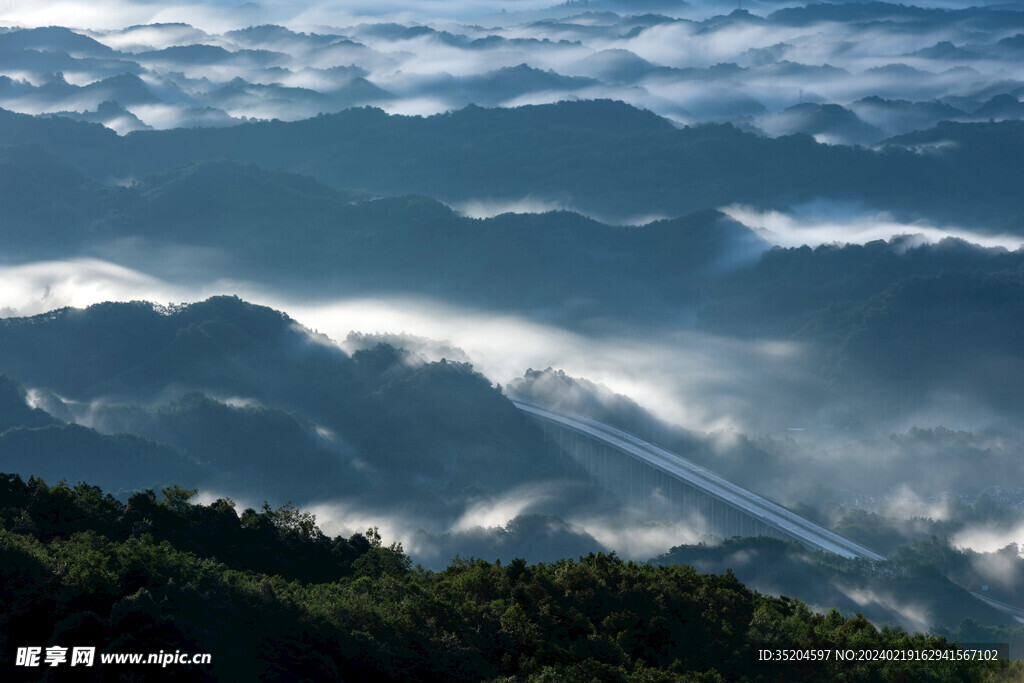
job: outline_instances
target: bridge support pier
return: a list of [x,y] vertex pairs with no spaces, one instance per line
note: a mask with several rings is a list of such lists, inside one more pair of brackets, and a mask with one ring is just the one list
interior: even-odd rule
[[523,399],[513,399],[516,406],[539,421],[548,439],[553,440],[593,475],[598,483],[630,504],[638,507],[654,518],[687,525],[699,534],[726,537],[741,535],[763,535],[798,541],[813,549],[835,553],[844,557],[880,561],[883,556],[822,526],[729,481],[701,466],[611,425],[560,412],[555,408]]
[[666,522],[683,527],[700,537],[724,539],[736,536],[765,536],[788,539],[785,534],[736,508],[670,475],[584,434],[563,428],[543,420],[537,420],[548,440],[579,463],[593,478],[598,485],[616,496],[624,503],[639,509],[653,522]]

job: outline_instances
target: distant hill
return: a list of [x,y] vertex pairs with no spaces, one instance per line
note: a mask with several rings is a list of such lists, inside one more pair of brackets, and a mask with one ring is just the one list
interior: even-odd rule
[[893,420],[914,413],[942,392],[1009,418],[1021,408],[1022,360],[1019,330],[1024,329],[1024,292],[1021,274],[1024,251],[987,250],[952,238],[933,245],[909,246],[906,238],[855,245],[769,250],[754,264],[713,285],[700,324],[710,330],[749,337],[786,338],[809,344],[815,350],[819,371],[836,397],[864,399],[862,416]]
[[[10,220],[5,230],[11,257],[68,259],[86,253],[107,259],[120,258],[119,240],[136,240],[149,247],[184,246],[213,249],[229,258],[228,270],[214,275],[273,282],[284,289],[319,297],[326,292],[429,295],[480,306],[510,308],[526,313],[549,309],[572,324],[611,314],[639,318],[693,305],[703,277],[754,259],[767,245],[751,231],[716,211],[703,211],[681,218],[656,221],[640,228],[611,226],[565,211],[542,214],[506,214],[483,220],[465,218],[437,201],[420,196],[377,198],[336,190],[309,177],[233,161],[198,162],[143,178],[125,188],[98,184],[38,146],[0,148],[0,189]],[[152,264],[128,262],[145,270]]]
[[[420,193],[449,202],[486,199],[542,198],[615,220],[655,213],[676,216],[738,202],[778,207],[819,197],[851,200],[913,216],[991,227],[1019,226],[1024,200],[1006,184],[1022,173],[1018,123],[962,124],[891,141],[880,151],[819,144],[803,134],[768,140],[726,125],[705,125],[680,129],[653,114],[611,101],[583,101],[504,109],[483,109],[476,106],[425,118],[387,115],[378,109],[354,109],[292,123],[272,121],[224,128],[134,132],[121,138],[84,125],[2,113],[1,145],[36,142],[96,179],[142,177],[198,161],[230,158],[309,175],[333,187],[393,195]],[[920,154],[917,139],[951,142],[938,153]],[[995,155],[966,144],[983,138],[1000,147]]]
[[[19,473],[95,480],[119,490],[176,482],[260,499],[331,500],[358,497],[371,506],[383,503],[419,511],[427,528],[435,521],[457,519],[466,500],[532,482],[564,479],[585,490],[587,479],[572,461],[546,446],[540,431],[487,380],[463,363],[427,363],[388,345],[378,345],[350,356],[299,327],[284,314],[225,296],[173,309],[160,309],[146,303],[102,304],[84,310],[64,309],[36,317],[0,319],[0,368],[23,384],[3,379],[1,399],[8,408],[0,436],[0,460]],[[35,404],[49,412],[29,409],[23,385],[32,388]]]
[[[231,277],[264,282],[309,297],[373,294],[417,295],[535,317],[580,330],[612,332],[622,323],[653,331],[689,325],[711,332],[750,338],[765,336],[807,343],[818,360],[815,373],[837,392],[856,397],[887,389],[897,375],[904,382],[899,405],[912,411],[925,390],[965,387],[1000,411],[1020,404],[1015,382],[1018,353],[1012,341],[1019,322],[1015,294],[1024,252],[980,248],[952,238],[930,246],[908,236],[858,245],[769,249],[762,236],[712,209],[631,228],[609,225],[566,211],[470,219],[434,200],[420,196],[374,198],[333,188],[313,178],[236,161],[202,161],[154,174],[122,188],[100,184],[38,144],[3,148],[0,152],[0,192],[11,220],[4,226],[10,259],[66,259],[88,254],[118,260],[122,241],[136,241],[146,255],[166,246],[200,248],[224,256],[225,271],[213,274],[196,265],[195,277]],[[890,142],[908,149],[956,138],[972,141],[960,154],[977,156],[985,146],[999,159],[1016,164],[1014,155],[999,147],[1002,132],[1016,125],[1006,124],[944,125],[935,133],[899,137]],[[187,338],[197,349],[210,342],[204,335],[183,335],[168,358],[97,375],[83,385],[117,394],[128,376],[136,390],[142,378],[196,372],[181,364]],[[879,306],[890,307],[913,290],[918,301],[938,300],[933,315],[913,317],[912,329],[880,322]],[[949,318],[962,319],[952,301],[979,300],[968,335],[948,336]],[[91,360],[38,383],[52,388],[51,378],[69,384],[93,367]],[[224,375],[224,391],[254,394],[250,381]],[[992,352],[1008,365],[987,380],[990,371],[974,372]],[[950,363],[945,341],[956,338],[961,350]],[[124,264],[145,270],[153,265],[128,254]],[[128,359],[154,344],[126,349]],[[0,364],[19,380],[36,382]],[[741,135],[736,129],[721,128],[726,137]],[[934,153],[907,153],[918,159]],[[890,405],[871,398],[870,406]],[[880,377],[880,384],[859,379]]]

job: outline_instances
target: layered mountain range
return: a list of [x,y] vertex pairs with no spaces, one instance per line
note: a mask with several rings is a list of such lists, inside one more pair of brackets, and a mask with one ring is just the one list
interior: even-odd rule
[[[277,524],[299,503],[361,554],[376,544],[355,532],[377,525],[416,561],[443,568],[454,555],[545,561],[600,551],[739,571],[751,585],[909,626],[1009,638],[1008,621],[969,596],[983,585],[1009,603],[1024,600],[1013,543],[1021,540],[1020,415],[1024,407],[1024,114],[1020,61],[1024,13],[1015,7],[927,8],[875,2],[752,8],[726,13],[685,2],[591,2],[434,21],[384,17],[284,21],[268,6],[235,8],[236,24],[153,22],[122,28],[6,25],[0,33],[0,462],[11,491],[58,495],[83,480],[139,505],[187,512],[191,489],[227,521],[231,498],[252,512],[241,525]],[[667,524],[608,492],[508,397],[526,397],[633,432],[888,555],[878,566],[846,563],[773,542],[699,538],[684,524]],[[32,521],[8,511],[27,534]],[[382,561],[408,562],[400,548]]]

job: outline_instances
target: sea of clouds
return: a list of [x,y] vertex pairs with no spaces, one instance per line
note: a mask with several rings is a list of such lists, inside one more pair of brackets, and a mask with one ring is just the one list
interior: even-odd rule
[[102,123],[121,133],[152,127],[231,125],[250,119],[295,120],[356,106],[376,106],[397,114],[428,115],[474,105],[507,107],[575,99],[613,98],[653,111],[682,125],[725,120],[770,135],[804,132],[828,143],[869,144],[945,120],[984,120],[1022,117],[1024,12],[865,5],[851,14],[828,4],[786,9],[783,4],[755,5],[749,12],[724,4],[658,3],[652,13],[643,4],[502,2],[334,3],[32,3],[15,0],[0,8],[0,107],[29,114],[59,113]]

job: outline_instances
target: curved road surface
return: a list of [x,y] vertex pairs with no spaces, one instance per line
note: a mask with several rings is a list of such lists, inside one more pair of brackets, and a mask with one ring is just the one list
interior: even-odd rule
[[973,596],[993,608],[1009,615],[1019,622],[1024,623],[1024,609],[987,597],[979,593],[971,592]]
[[841,536],[727,480],[698,465],[615,427],[516,396],[508,396],[515,406],[525,412],[596,439],[673,476],[708,495],[744,511],[748,515],[815,549],[831,552],[852,559],[858,558],[876,561],[885,559],[882,555]]

